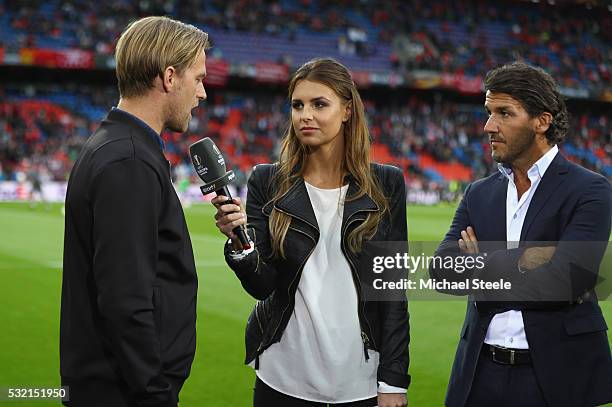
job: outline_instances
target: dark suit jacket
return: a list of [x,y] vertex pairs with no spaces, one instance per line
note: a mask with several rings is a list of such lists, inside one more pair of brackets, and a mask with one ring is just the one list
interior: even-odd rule
[[[610,234],[612,206],[612,188],[605,178],[568,161],[559,152],[545,173],[531,201],[521,232],[521,248],[506,250],[506,199],[508,180],[499,172],[469,185],[457,210],[450,229],[437,251],[438,255],[457,255],[459,251],[457,243],[461,231],[472,226],[487,255],[484,269],[472,269],[460,276],[451,270],[430,268],[431,277],[461,280],[468,277],[494,281],[503,278],[512,283],[512,290],[492,292],[456,291],[450,294],[469,295],[467,310],[452,370],[446,401],[448,407],[461,407],[465,405],[475,373],[477,362],[490,321],[494,314],[512,309],[522,310],[525,330],[537,378],[548,404],[556,407],[591,406],[612,402],[612,361],[606,333],[607,327],[593,290],[599,268]],[[517,263],[528,242],[555,242],[557,249],[550,263],[524,274],[519,272]]]
[[197,278],[190,239],[180,203],[170,180],[169,165],[154,134],[135,119],[124,113],[112,110],[84,146],[70,176],[67,193],[60,334],[60,366],[63,385],[69,386],[70,405],[78,407],[176,406],[179,391],[189,373],[195,350],[195,333]]

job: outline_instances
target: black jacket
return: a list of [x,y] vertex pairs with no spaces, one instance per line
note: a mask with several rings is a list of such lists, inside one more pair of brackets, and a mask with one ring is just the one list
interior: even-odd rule
[[123,112],[111,111],[85,145],[71,173],[67,190],[60,337],[60,358],[62,384],[69,386],[70,405],[79,407],[112,406],[176,406],[179,391],[189,373],[195,350],[195,332],[197,279],[191,243],[181,206],[170,179],[169,166],[158,143],[141,123]]
[[[256,250],[243,259],[238,261],[229,256],[230,244],[226,245],[226,261],[235,272],[246,291],[259,300],[248,320],[245,337],[246,347],[246,364],[257,358],[263,351],[275,342],[279,342],[292,314],[295,300],[295,294],[304,265],[316,246],[319,236],[317,223],[303,179],[299,178],[285,194],[274,203],[269,202],[275,193],[272,180],[276,165],[257,165],[249,180],[246,207],[250,231],[254,236]],[[347,234],[364,221],[368,213],[379,209],[376,204],[367,194],[356,200],[349,199],[358,189],[351,177],[343,212],[341,248],[351,268],[359,300],[358,310],[364,348],[376,349],[380,354],[378,381],[383,381],[390,385],[407,388],[411,379],[407,373],[409,362],[409,324],[406,298],[400,301],[365,301],[361,291],[361,280],[370,276],[360,276],[364,268],[359,266],[360,256],[353,253],[347,248]],[[402,172],[393,166],[373,165],[372,168],[389,201],[390,212],[379,226],[372,241],[407,241],[405,186]],[[272,258],[268,222],[273,206],[292,217],[285,241],[286,259]]]

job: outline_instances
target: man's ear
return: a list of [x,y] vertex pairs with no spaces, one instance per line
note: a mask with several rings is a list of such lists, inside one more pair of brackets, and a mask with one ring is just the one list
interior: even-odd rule
[[546,132],[549,128],[553,118],[551,113],[548,112],[544,112],[535,118],[535,132],[538,134],[545,134]]
[[177,73],[176,69],[172,66],[168,66],[170,67],[166,67],[166,68],[161,76],[164,91],[166,92],[170,92],[174,85],[176,81]]

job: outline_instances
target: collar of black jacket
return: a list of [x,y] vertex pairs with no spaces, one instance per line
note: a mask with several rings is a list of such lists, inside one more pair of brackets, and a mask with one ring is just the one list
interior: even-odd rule
[[[368,194],[364,194],[354,199],[358,192],[359,186],[351,174],[347,174],[344,179],[344,183],[349,183],[349,188],[347,192],[347,198],[345,199],[344,214],[343,218],[346,220],[351,218],[355,214],[359,212],[374,212],[380,209],[377,203]],[[371,171],[375,171],[373,167]]]
[[138,134],[144,134],[150,139],[146,141],[153,141],[158,148],[162,151],[164,150],[164,143],[162,137],[157,132],[141,119],[130,113],[116,107],[113,107],[107,115],[106,120],[113,122],[117,122],[131,126],[138,130]]
[[[304,181],[303,177],[296,177],[295,181],[286,193],[281,196],[274,204],[275,208],[293,217],[300,219],[319,231],[318,225]],[[344,183],[348,182],[349,186],[344,204],[343,219],[343,226],[354,215],[360,212],[369,212],[378,211],[379,207],[373,199],[368,194],[364,194],[356,198],[352,198],[358,193],[358,185],[350,174],[344,177]],[[271,205],[264,209],[269,215],[272,209]]]

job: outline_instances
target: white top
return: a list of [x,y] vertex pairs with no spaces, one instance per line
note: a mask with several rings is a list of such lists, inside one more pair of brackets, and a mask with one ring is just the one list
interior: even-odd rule
[[[535,163],[528,171],[528,177],[531,182],[530,188],[518,200],[518,194],[514,179],[514,175],[511,169],[498,163],[498,170],[509,180],[507,189],[506,210],[507,240],[507,249],[518,248],[523,224],[531,201],[544,174],[558,152],[558,147],[555,145]],[[488,344],[518,349],[529,349],[521,311],[511,310],[494,316],[488,328],[484,342]]]
[[[305,183],[320,231],[320,238],[312,254],[305,263],[295,296],[295,307],[280,342],[273,344],[260,355],[260,365],[256,373],[260,380],[279,392],[305,400],[327,403],[345,403],[371,398],[377,396],[377,370],[379,357],[378,353],[369,349],[369,359],[366,363],[358,318],[358,299],[349,264],[341,252],[341,230],[344,200],[349,185],[334,189],[320,189]],[[402,392],[406,390],[388,386],[394,392]]]

